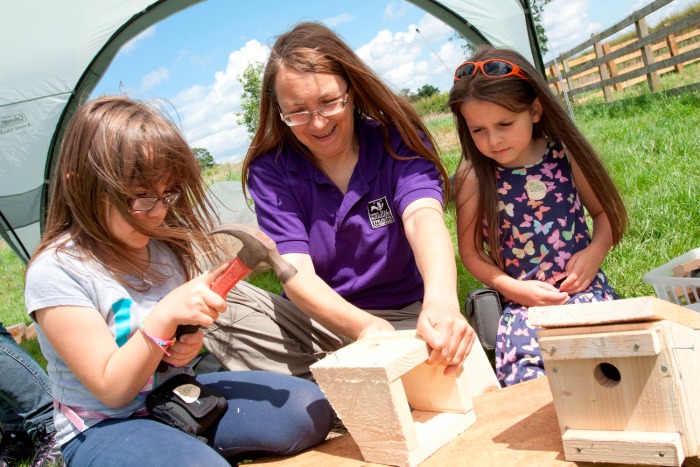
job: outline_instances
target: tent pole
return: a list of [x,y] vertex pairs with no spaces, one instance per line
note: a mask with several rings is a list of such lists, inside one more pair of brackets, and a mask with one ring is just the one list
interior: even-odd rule
[[15,240],[28,260],[30,256],[23,243],[5,216],[0,209],[0,217],[3,221],[6,227],[5,230],[11,232]]
[[525,17],[528,34],[530,38],[530,46],[535,67],[540,73],[542,77],[546,77],[546,72],[538,40],[533,16],[530,4],[530,0],[520,0]]

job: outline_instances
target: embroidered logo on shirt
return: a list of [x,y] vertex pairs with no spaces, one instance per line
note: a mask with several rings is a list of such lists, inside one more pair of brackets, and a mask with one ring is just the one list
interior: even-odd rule
[[395,221],[388,203],[386,197],[381,198],[368,203],[368,213],[372,228],[375,229],[394,223]]

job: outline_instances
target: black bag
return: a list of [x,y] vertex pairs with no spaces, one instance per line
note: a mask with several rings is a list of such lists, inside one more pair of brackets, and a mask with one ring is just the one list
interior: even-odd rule
[[206,438],[202,436],[206,429],[219,419],[227,411],[228,404],[225,398],[210,388],[199,383],[194,377],[186,374],[178,374],[170,379],[150,393],[146,399],[146,406],[152,418],[193,435],[205,442]]
[[475,331],[484,349],[489,350],[495,350],[497,333],[502,311],[500,296],[496,290],[489,288],[481,288],[470,291],[467,296],[465,303],[465,315],[470,324]]

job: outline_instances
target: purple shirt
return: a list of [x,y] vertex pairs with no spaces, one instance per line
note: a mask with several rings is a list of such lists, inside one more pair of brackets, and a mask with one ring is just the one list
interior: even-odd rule
[[[345,195],[313,164],[289,147],[277,157],[275,150],[260,156],[251,163],[248,181],[249,190],[255,202],[255,210],[260,228],[275,241],[281,254],[302,253],[310,255],[316,272],[330,287],[355,306],[365,309],[398,309],[423,298],[423,282],[416,265],[413,253],[404,231],[401,215],[410,202],[423,198],[443,199],[439,172],[431,161],[421,158],[397,160],[385,150],[380,126],[374,121],[363,120],[355,123],[360,149],[358,162],[353,172]],[[408,148],[394,127],[389,129],[390,148],[399,156],[416,157],[415,153]]]

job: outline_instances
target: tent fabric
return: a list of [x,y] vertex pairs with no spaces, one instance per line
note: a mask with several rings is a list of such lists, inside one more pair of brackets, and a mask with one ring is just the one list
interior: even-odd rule
[[[26,263],[40,238],[42,217],[48,198],[48,182],[63,130],[82,98],[89,95],[123,44],[151,25],[202,0],[22,0],[6,5],[0,18],[0,31],[5,45],[0,52],[0,167],[0,235]],[[515,48],[534,63],[539,59],[535,39],[528,24],[527,9],[520,4],[527,0],[408,0],[440,19],[474,43],[487,43]]]

